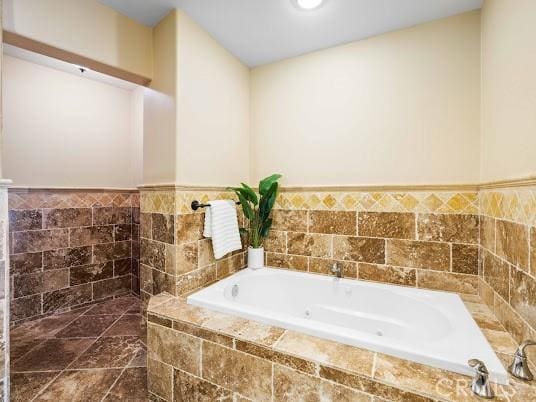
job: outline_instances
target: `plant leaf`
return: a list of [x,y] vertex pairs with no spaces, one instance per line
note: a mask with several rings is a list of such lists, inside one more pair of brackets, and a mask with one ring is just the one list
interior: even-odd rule
[[263,238],[267,237],[268,234],[272,224],[272,220],[273,219],[269,218],[267,220],[263,222],[263,225],[260,233]]
[[241,193],[250,201],[256,206],[258,204],[258,200],[257,196],[255,192],[251,187],[244,183],[240,184],[244,187],[241,189]]
[[246,218],[250,220],[254,219],[254,213],[247,199],[243,196],[241,192],[236,192],[237,195],[240,201],[242,209]]
[[278,183],[274,182],[269,189],[265,195],[261,197],[261,202],[259,208],[259,212],[262,220],[266,220],[269,216],[275,202],[277,195]]
[[261,180],[259,184],[259,193],[261,196],[265,195],[275,181],[276,182],[283,176],[279,174],[274,174]]

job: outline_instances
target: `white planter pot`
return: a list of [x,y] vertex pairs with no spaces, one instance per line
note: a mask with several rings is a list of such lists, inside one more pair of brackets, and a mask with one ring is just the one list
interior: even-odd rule
[[264,249],[263,247],[259,248],[256,248],[248,247],[248,268],[254,269],[258,269],[264,267]]

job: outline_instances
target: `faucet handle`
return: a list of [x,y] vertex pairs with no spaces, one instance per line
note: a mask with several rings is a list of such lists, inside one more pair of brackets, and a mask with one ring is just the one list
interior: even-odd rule
[[472,380],[471,389],[474,394],[480,397],[487,399],[491,399],[494,397],[494,393],[489,381],[489,372],[484,362],[478,359],[470,359],[468,362],[469,366],[475,368],[475,375]]
[[485,374],[489,374],[489,373],[486,366],[484,362],[478,359],[470,359],[468,362],[469,366],[475,368],[475,369],[478,373]]
[[334,262],[331,268],[331,272],[333,273],[337,273],[339,271],[338,264],[335,262]]
[[529,346],[536,345],[536,342],[532,340],[524,340],[519,346],[516,351],[514,355],[514,359],[511,365],[509,366],[508,371],[515,377],[525,381],[532,381],[534,377],[529,367],[529,366],[525,350],[525,348]]

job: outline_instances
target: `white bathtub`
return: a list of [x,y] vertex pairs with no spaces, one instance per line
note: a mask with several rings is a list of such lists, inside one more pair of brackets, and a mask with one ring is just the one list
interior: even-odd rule
[[[188,297],[187,302],[194,305],[242,317],[358,347],[380,352],[462,374],[473,375],[473,370],[467,364],[468,359],[477,358],[485,362],[493,381],[503,384],[509,383],[507,373],[457,294],[337,278],[270,268],[263,268],[256,271],[246,269],[195,293]],[[233,298],[233,286],[236,294]]]

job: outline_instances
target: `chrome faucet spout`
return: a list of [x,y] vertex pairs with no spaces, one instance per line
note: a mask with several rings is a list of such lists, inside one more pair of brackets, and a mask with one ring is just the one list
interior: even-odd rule
[[331,269],[331,272],[338,278],[343,278],[343,271],[342,267],[341,267],[336,263],[334,263]]

